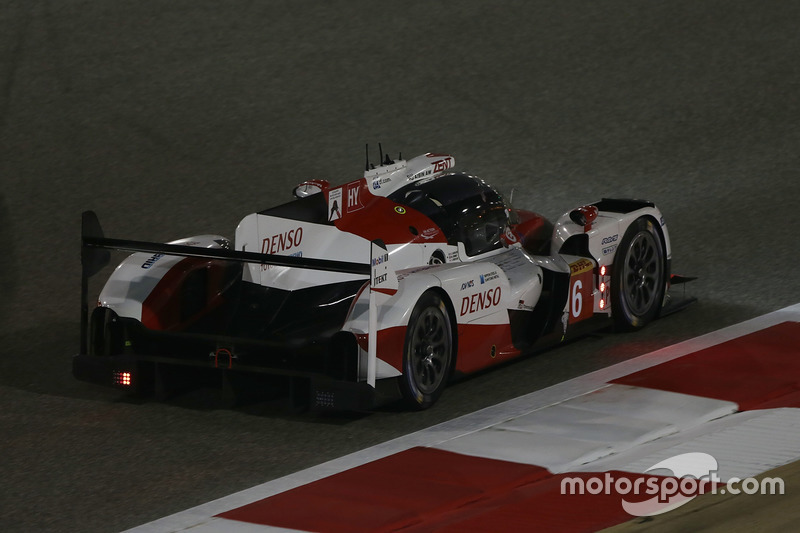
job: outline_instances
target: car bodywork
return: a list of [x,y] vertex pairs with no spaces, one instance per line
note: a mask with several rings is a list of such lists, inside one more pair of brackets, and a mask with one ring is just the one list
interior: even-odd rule
[[[496,190],[478,178],[454,171],[455,160],[452,155],[428,153],[407,161],[385,159],[376,167],[368,166],[362,178],[336,187],[323,180],[310,180],[296,187],[294,201],[243,217],[232,241],[220,235],[201,235],[165,244],[105,238],[93,212],[83,215],[83,312],[81,353],[74,357],[74,373],[79,379],[131,389],[154,389],[161,394],[171,378],[196,370],[212,371],[229,388],[247,374],[287,376],[315,408],[360,409],[372,407],[381,396],[378,391],[399,389],[412,406],[423,408],[433,404],[451,375],[468,374],[614,323],[621,328],[635,328],[690,301],[669,300],[671,250],[668,230],[660,211],[649,201],[605,199],[565,214],[552,223],[535,212],[513,209]],[[88,302],[88,279],[108,263],[108,249],[134,251],[113,271],[90,313]]]

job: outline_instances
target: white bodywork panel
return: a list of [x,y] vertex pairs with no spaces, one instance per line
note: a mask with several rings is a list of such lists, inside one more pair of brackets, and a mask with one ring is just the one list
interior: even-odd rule
[[410,183],[424,179],[432,179],[443,174],[448,170],[455,166],[455,159],[452,155],[427,153],[408,160],[399,160],[387,165],[383,165],[365,172],[364,176],[373,195],[378,196],[387,196],[396,190]]
[[[460,324],[508,324],[508,311],[533,307],[538,300],[542,290],[542,267],[528,254],[516,245],[509,249],[502,249],[483,259],[472,262],[425,266],[398,271],[399,288],[393,296],[377,293],[377,330],[407,326],[414,308],[421,295],[427,290],[435,287],[445,291],[453,306],[456,322]],[[360,294],[343,329],[363,336],[369,332],[369,290],[364,290]],[[377,357],[376,379],[399,376],[399,371]],[[367,379],[367,351],[361,350],[359,379]]]
[[[242,220],[236,230],[235,249],[241,251],[300,257],[321,258],[332,260],[352,261],[356,258],[368,258],[370,242],[361,237],[338,230],[335,226],[318,224],[258,214],[250,214]],[[315,286],[364,279],[362,275],[302,269],[270,265],[246,264],[243,275],[244,281],[285,290],[295,290]]]
[[[130,255],[118,265],[106,283],[98,298],[98,305],[112,309],[118,316],[142,320],[142,304],[161,280],[171,268],[185,259],[184,257],[139,252]],[[201,235],[169,242],[172,244],[205,248],[223,248],[222,243],[229,243],[227,239],[218,235]]]

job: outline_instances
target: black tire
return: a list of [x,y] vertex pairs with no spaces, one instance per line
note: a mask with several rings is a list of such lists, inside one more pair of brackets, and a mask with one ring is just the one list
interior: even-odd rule
[[445,264],[445,258],[443,252],[439,250],[433,253],[429,260],[429,265],[436,265]]
[[664,299],[666,269],[664,257],[664,246],[660,231],[649,217],[641,217],[632,223],[625,233],[615,256],[612,275],[612,314],[616,328],[621,331],[640,329],[657,317]]
[[444,389],[450,376],[452,363],[454,359],[454,345],[451,320],[445,303],[436,291],[426,291],[420,298],[415,306],[410,318],[405,339],[403,361],[403,374],[400,378],[400,389],[407,404],[414,409],[426,409],[435,403]]
[[123,353],[124,334],[122,325],[118,316],[115,312],[108,308],[104,307],[98,307],[93,311],[90,323],[90,334],[89,353],[93,355],[102,356],[106,356],[117,355]]

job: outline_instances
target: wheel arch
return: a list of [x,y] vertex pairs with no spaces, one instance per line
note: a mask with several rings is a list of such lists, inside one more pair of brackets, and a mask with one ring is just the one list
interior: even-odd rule
[[652,213],[643,214],[641,218],[649,219],[655,227],[660,237],[660,242],[663,255],[665,278],[668,281],[670,277],[670,249],[667,236],[661,224]]
[[451,366],[448,377],[452,376],[455,369],[458,357],[458,349],[459,345],[458,341],[459,335],[455,309],[450,296],[444,288],[440,286],[432,286],[424,292],[434,292],[441,298],[447,309],[448,316],[453,334],[453,349],[451,361]]

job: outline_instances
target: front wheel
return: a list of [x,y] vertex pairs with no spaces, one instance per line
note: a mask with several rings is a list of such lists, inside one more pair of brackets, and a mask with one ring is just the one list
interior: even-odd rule
[[444,389],[450,374],[454,348],[452,327],[446,305],[440,296],[435,291],[427,291],[419,299],[412,312],[406,334],[403,359],[403,374],[400,379],[400,388],[406,403],[416,409],[425,409],[434,404]]
[[612,279],[612,314],[617,330],[631,330],[641,328],[657,316],[663,301],[665,288],[665,277],[666,273],[662,237],[652,220],[646,217],[641,217],[632,223],[625,233],[617,251],[614,261]]

